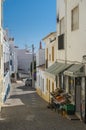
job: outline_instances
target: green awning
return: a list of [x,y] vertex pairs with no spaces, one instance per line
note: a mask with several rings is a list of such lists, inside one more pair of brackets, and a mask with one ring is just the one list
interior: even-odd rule
[[74,64],[64,72],[64,75],[76,77],[83,76],[85,76],[83,68],[85,66],[82,64]]
[[59,68],[54,71],[53,72],[54,75],[58,75],[60,73],[64,71],[68,68],[69,68],[70,65],[68,64],[62,64]]
[[50,74],[55,76],[62,72],[70,66],[69,64],[59,63],[60,62],[56,62],[47,69],[44,71]]

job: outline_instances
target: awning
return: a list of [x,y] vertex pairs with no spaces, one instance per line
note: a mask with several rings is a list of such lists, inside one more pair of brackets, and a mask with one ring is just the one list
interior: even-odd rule
[[75,77],[78,77],[85,76],[84,70],[83,69],[84,65],[82,64],[73,64],[72,66],[65,71],[64,70],[64,75]]
[[56,62],[54,64],[49,67],[49,68],[44,71],[50,74],[50,75],[54,75],[55,76],[67,69],[70,65],[68,64]]

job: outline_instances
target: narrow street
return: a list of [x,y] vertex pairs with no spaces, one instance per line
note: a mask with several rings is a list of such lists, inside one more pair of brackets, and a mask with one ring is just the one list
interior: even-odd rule
[[78,120],[71,121],[63,117],[59,114],[53,110],[53,111],[47,108],[47,103],[37,95],[35,89],[27,87],[24,86],[24,83],[20,82],[16,83],[14,83],[13,82],[10,96],[7,100],[2,109],[2,111],[0,117],[0,130],[49,130],[47,129],[54,130],[86,130],[86,125],[82,122]]

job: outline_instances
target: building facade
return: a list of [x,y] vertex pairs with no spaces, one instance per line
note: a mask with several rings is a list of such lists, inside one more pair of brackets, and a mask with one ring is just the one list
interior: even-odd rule
[[8,34],[6,30],[3,31],[3,37],[4,35],[3,40],[3,86],[2,97],[2,101],[5,102],[8,95],[10,91],[11,82],[10,81],[10,55],[9,42]]
[[2,98],[3,84],[3,78],[4,72],[3,59],[3,34],[2,21],[3,20],[2,17],[2,10],[3,2],[4,1],[0,0],[0,108],[1,110],[2,102]]
[[55,75],[54,75],[51,73],[50,73],[52,65],[55,64],[56,60],[56,55],[57,57],[56,53],[57,55],[57,44],[56,40],[57,42],[56,34],[57,36],[56,32],[53,32],[49,34],[43,38],[43,40],[45,44],[45,93],[46,101],[50,102],[50,92],[54,91],[56,87],[56,79]]
[[[86,33],[85,29],[86,27],[86,15],[84,12],[86,11],[85,7],[86,1],[84,0],[68,0],[70,1],[64,0],[60,0],[59,3],[58,10],[57,8],[58,13],[57,18],[57,31],[59,35],[58,36],[58,42],[57,57],[57,61],[59,61],[59,60],[66,64],[67,64],[71,65],[62,73],[63,77],[62,79],[62,75],[60,80],[62,84],[63,81],[63,89],[71,95],[71,104],[72,102],[75,106],[75,112],[78,117],[83,120],[86,121],[86,108],[85,104],[86,100],[85,94],[86,92],[85,88],[86,82],[86,69],[85,65],[86,47],[86,43],[85,45],[86,39],[85,37]],[[57,2],[58,4],[58,1]]]
[[6,100],[7,97],[9,93],[11,84],[10,83],[10,56],[9,41],[8,34],[7,30],[4,30],[3,27],[3,0],[0,0],[0,110],[3,104]]
[[41,97],[45,99],[45,94],[44,96],[45,90],[44,85],[45,87],[44,82],[45,84],[44,80],[45,82],[45,76],[44,78],[45,74],[44,76],[45,66],[45,49],[42,48],[42,44],[40,41],[39,49],[36,54],[36,83],[35,84],[37,92]]
[[[86,24],[85,26],[86,20],[86,16],[84,12],[85,12],[85,7],[86,1],[84,0],[73,0],[75,1],[68,0],[70,1],[65,0],[61,0],[60,2],[59,0],[59,21],[57,25],[58,26],[57,30],[58,34],[60,34],[59,36],[63,38],[64,43],[63,45],[61,44],[57,47],[59,48],[58,51],[57,59],[60,59],[69,61],[73,61],[82,62],[83,58],[83,56],[84,56],[86,52],[85,47],[86,47],[85,42],[86,37],[85,39],[86,30],[85,32]],[[77,49],[77,53],[76,51]],[[78,49],[79,48],[81,49]]]
[[[21,73],[25,73],[30,75],[31,77],[30,70],[32,60],[32,56],[33,56],[32,52],[27,51],[29,50],[23,49],[19,49],[19,47],[16,51],[18,59],[18,71]],[[34,62],[36,60],[35,56],[35,52],[34,55]]]
[[10,73],[11,79],[12,81],[16,81],[17,79],[18,67],[18,63],[17,52],[16,54],[17,47],[15,47],[14,42],[14,38],[10,37],[9,39],[9,43],[10,55]]

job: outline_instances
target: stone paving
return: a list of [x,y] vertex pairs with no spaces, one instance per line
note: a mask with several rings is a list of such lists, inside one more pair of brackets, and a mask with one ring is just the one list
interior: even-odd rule
[[53,110],[53,111],[47,108],[47,102],[46,102],[37,95],[35,89],[27,87],[26,88],[22,82],[18,82],[13,84],[12,85],[11,93],[10,95],[3,107],[0,116],[0,130],[49,130],[47,129],[52,130],[86,130],[86,124],[78,120],[74,121],[71,121],[62,116]]

